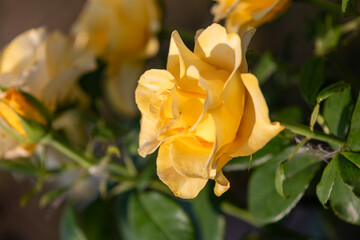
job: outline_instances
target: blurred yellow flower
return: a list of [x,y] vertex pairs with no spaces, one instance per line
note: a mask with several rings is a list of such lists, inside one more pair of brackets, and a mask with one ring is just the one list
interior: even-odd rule
[[54,109],[57,102],[62,100],[69,95],[74,88],[76,82],[82,74],[94,69],[95,65],[94,56],[86,52],[75,49],[72,41],[60,32],[55,32],[47,34],[44,28],[30,29],[16,37],[0,54],[0,86],[6,88],[17,87],[35,97],[50,109]]
[[[14,90],[10,90],[13,88],[17,88],[33,96],[50,110],[54,110],[58,102],[64,100],[65,97],[72,97],[73,91],[76,86],[76,82],[82,74],[91,70],[95,67],[95,61],[92,54],[74,48],[74,43],[64,35],[59,32],[55,32],[47,34],[44,28],[38,28],[29,30],[19,35],[6,46],[0,53],[0,87],[9,89],[6,93],[2,93],[1,115],[6,122],[22,135],[24,135],[23,126],[15,119],[18,119],[16,113],[41,123],[43,122],[34,109]],[[0,129],[0,157],[15,157],[19,155],[28,155],[34,148],[22,144],[1,127]]]
[[119,112],[131,116],[135,115],[137,111],[136,105],[134,99],[134,92],[137,80],[143,71],[143,62],[145,58],[155,55],[158,50],[158,41],[156,35],[160,28],[160,14],[158,5],[156,0],[88,0],[78,19],[72,28],[72,32],[75,36],[76,40],[76,45],[80,48],[89,49],[108,64],[106,72],[105,89],[107,98],[112,106]]
[[227,31],[232,32],[242,32],[249,27],[257,27],[273,19],[277,16],[290,5],[291,1],[289,0],[224,0],[216,0],[217,4],[212,7],[211,11],[214,16],[214,21],[218,21],[222,19],[226,18],[226,27]]
[[210,178],[216,180],[215,194],[219,196],[230,187],[229,183],[222,173],[222,167],[233,157],[250,155],[262,148],[265,144],[280,132],[284,128],[278,123],[271,123],[268,114],[268,108],[255,76],[247,73],[247,66],[244,57],[249,38],[245,37],[243,43],[237,34],[227,34],[225,28],[217,24],[213,24],[199,34],[195,42],[195,49],[192,53],[184,44],[176,31],[172,33],[167,66],[167,70],[150,70],[144,73],[140,79],[136,92],[136,102],[142,114],[139,144],[139,154],[144,157],[153,152],[160,146],[157,161],[157,172],[160,179],[173,191],[175,195],[184,198],[192,198],[196,196]]

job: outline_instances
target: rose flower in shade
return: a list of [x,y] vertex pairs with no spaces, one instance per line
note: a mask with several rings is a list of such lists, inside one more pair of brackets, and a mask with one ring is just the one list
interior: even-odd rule
[[144,70],[144,60],[156,54],[158,50],[158,41],[156,35],[160,29],[160,11],[156,0],[88,0],[73,27],[72,32],[75,37],[77,46],[82,49],[86,49],[91,51],[107,64],[105,81],[104,82],[105,96],[111,105],[118,113],[133,116],[138,113],[134,99],[134,91],[136,87],[136,82]]
[[217,24],[213,24],[198,35],[196,39],[194,52],[190,51],[184,44],[176,31],[172,34],[167,65],[167,70],[150,70],[144,73],[140,79],[136,91],[136,102],[142,114],[138,154],[144,157],[153,152],[160,146],[157,159],[157,172],[160,179],[173,191],[175,195],[184,198],[194,198],[205,185],[208,179],[214,179],[216,183],[214,191],[219,196],[231,186],[222,172],[222,167],[234,157],[250,155],[262,148],[265,144],[279,133],[284,128],[278,123],[271,123],[268,114],[268,108],[255,76],[247,72],[246,62],[243,58],[248,42],[242,42],[237,34],[227,34],[225,28]]
[[232,32],[241,32],[245,31],[249,27],[257,27],[267,22],[272,20],[276,17],[290,5],[291,1],[289,0],[216,0],[217,4],[213,7],[211,11],[214,16],[214,21],[218,21],[222,19],[226,18],[226,27],[227,31]]

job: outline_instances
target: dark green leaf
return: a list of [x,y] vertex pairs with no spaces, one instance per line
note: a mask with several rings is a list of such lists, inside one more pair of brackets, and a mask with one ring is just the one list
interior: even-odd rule
[[325,101],[324,106],[323,115],[325,119],[327,125],[332,133],[338,137],[345,138],[350,124],[351,115],[353,108],[351,92],[348,88],[342,92],[334,94]]
[[300,89],[303,96],[306,101],[310,107],[313,107],[316,101],[316,97],[318,92],[323,84],[324,80],[323,72],[324,70],[324,63],[322,59],[320,58],[315,58],[310,60],[303,66],[303,67],[300,74]]
[[330,198],[330,205],[335,214],[342,219],[350,223],[360,225],[360,201],[353,193],[350,187],[345,184],[341,179],[342,178],[337,174],[334,184],[332,192]]
[[334,95],[334,94],[342,92],[347,89],[350,89],[351,87],[349,84],[343,81],[340,81],[327,87],[320,91],[320,92],[317,96],[317,102],[320,103],[324,100]]
[[352,163],[345,158],[345,157],[341,155],[339,156],[338,165],[338,170],[342,179],[346,185],[347,184],[350,187],[355,195],[359,198],[360,198],[360,169]]
[[74,211],[73,210],[70,206],[67,206],[64,210],[63,214],[61,218],[60,227],[60,236],[61,240],[86,240],[86,238],[84,234],[78,225],[76,220]]
[[271,118],[272,120],[289,122],[298,123],[302,123],[303,121],[303,116],[302,109],[298,106],[289,106],[291,107],[286,107],[275,113]]
[[344,153],[340,153],[345,157],[351,162],[357,166],[359,169],[360,167],[360,153],[348,152],[342,152]]
[[286,199],[282,198],[277,192],[274,184],[275,174],[278,163],[279,163],[287,158],[294,148],[290,147],[285,150],[265,164],[255,170],[250,179],[249,184],[249,195],[248,199],[250,212],[251,212],[257,222],[264,224],[277,221],[285,216],[297,203],[301,198],[308,186],[312,178],[319,167],[317,163],[321,160],[322,156],[318,151],[308,150],[302,150],[296,155],[284,166],[284,170],[286,178],[284,182],[284,193],[290,197]]
[[122,229],[125,240],[132,239],[151,240],[155,239],[160,240],[172,240],[195,239],[195,235],[194,228],[188,214],[184,211],[180,205],[173,200],[157,192],[141,192],[139,193],[131,193],[128,199],[127,198],[126,208],[122,207],[120,208],[127,213],[121,213],[119,220],[123,221],[119,224],[123,225]]
[[337,173],[337,167],[338,155],[331,160],[324,170],[320,181],[317,186],[316,191],[316,193],[320,202],[324,205],[326,204],[329,199],[330,198],[333,187]]
[[207,185],[199,194],[196,198],[191,201],[192,205],[192,208],[199,225],[201,236],[201,240],[220,240],[224,239],[225,229],[225,217],[221,213],[218,208],[219,204],[215,201],[219,200],[215,198],[211,187],[208,183]]
[[262,55],[259,61],[259,62],[253,72],[254,75],[258,78],[259,84],[263,84],[276,70],[277,69],[277,65],[272,56],[271,52],[266,52],[266,53]]
[[347,139],[347,144],[353,152],[354,151],[360,151],[360,95],[359,95],[354,111],[352,115],[350,130],[349,135]]

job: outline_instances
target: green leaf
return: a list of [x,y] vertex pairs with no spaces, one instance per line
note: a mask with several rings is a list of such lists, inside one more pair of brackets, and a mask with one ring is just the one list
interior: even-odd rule
[[338,169],[341,177],[344,183],[348,185],[352,190],[355,195],[359,198],[360,198],[360,169],[355,165],[349,161],[344,157],[340,154],[338,164]]
[[316,193],[320,202],[325,206],[331,195],[331,194],[337,173],[337,162],[339,157],[337,154],[328,164],[325,168],[322,175],[321,179],[317,186],[316,191]]
[[341,154],[345,157],[351,162],[357,166],[359,169],[360,167],[360,153],[348,152],[342,152]]
[[320,92],[317,96],[317,102],[320,103],[324,100],[334,95],[334,94],[342,92],[347,89],[350,89],[351,87],[349,84],[343,81],[341,81],[336,83],[335,83],[328,86],[322,90]]
[[[290,145],[290,143],[288,139],[284,139],[280,136],[277,136],[264,146],[263,148],[252,155],[252,163],[251,168],[254,168],[261,165],[265,163],[271,159],[284,149],[285,147]],[[232,171],[247,170],[249,167],[250,159],[249,155],[245,157],[240,157],[232,159],[224,168],[224,171]]]
[[265,164],[255,170],[255,171],[251,176],[249,183],[249,192],[248,199],[250,211],[257,222],[264,224],[277,221],[285,216],[297,203],[301,199],[311,180],[319,167],[318,161],[319,162],[323,156],[318,151],[310,150],[306,151],[302,150],[296,155],[284,166],[284,170],[286,178],[284,182],[284,193],[289,196],[287,199],[282,198],[278,193],[275,188],[274,182],[277,165],[279,163],[287,158],[294,148],[290,147],[285,150]]
[[323,115],[327,125],[331,132],[338,137],[345,138],[349,128],[352,111],[354,106],[353,107],[351,92],[348,88],[343,91],[344,92],[336,93],[324,101]]
[[172,240],[195,239],[195,231],[189,216],[182,208],[180,205],[173,200],[157,192],[141,192],[137,193],[131,193],[126,200],[124,206],[120,208],[124,211],[118,219],[121,221],[121,229],[123,232],[124,239],[135,239],[150,240],[154,239],[161,240]]
[[211,185],[207,184],[205,188],[201,191],[197,197],[191,201],[193,211],[196,219],[198,223],[201,235],[201,240],[220,240],[224,239],[225,231],[225,219],[224,215],[220,211],[218,202],[218,198],[214,197]]
[[305,64],[301,70],[300,77],[300,89],[303,96],[306,101],[311,108],[315,105],[316,99],[317,94],[324,82],[324,78],[323,74],[324,70],[324,63],[322,59],[320,58],[315,58],[310,60],[306,63]]
[[302,109],[298,106],[291,106],[283,108],[281,110],[272,115],[271,119],[277,121],[283,122],[284,120],[285,122],[302,123],[303,121],[303,116]]
[[266,53],[262,55],[259,61],[259,62],[253,72],[253,73],[257,78],[259,82],[259,84],[263,84],[272,74],[274,74],[277,68],[277,65],[271,53],[272,52],[266,52]]
[[337,174],[334,184],[332,192],[330,198],[330,205],[335,214],[342,219],[350,223],[360,225],[360,201],[353,193],[350,187],[345,184],[341,179],[342,178]]
[[112,235],[116,234],[115,227],[113,223],[114,222],[113,205],[106,201],[100,200],[102,199],[97,199],[84,209],[81,214],[81,220],[84,231],[89,240],[117,239]]
[[352,115],[350,130],[347,140],[347,144],[353,152],[354,151],[360,151],[360,95],[359,95],[354,111]]
[[284,163],[282,163],[276,168],[275,179],[275,188],[279,195],[286,199],[289,197],[287,196],[286,196],[284,192],[284,188],[283,185],[286,178],[285,176],[284,167]]
[[345,13],[349,2],[349,0],[342,0],[342,12]]
[[64,210],[63,214],[60,221],[60,239],[63,240],[86,240],[86,238],[84,234],[78,225],[77,220],[76,222],[75,214],[73,210],[70,206],[67,206]]
[[316,55],[324,55],[336,48],[339,44],[339,42],[343,33],[341,26],[337,26],[330,29],[322,36],[316,39],[315,46],[315,51]]

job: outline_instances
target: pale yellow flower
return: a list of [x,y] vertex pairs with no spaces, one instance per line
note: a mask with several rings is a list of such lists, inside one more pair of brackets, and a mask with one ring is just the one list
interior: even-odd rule
[[[72,91],[76,86],[76,82],[82,74],[95,68],[95,61],[93,55],[89,53],[75,49],[72,41],[64,35],[59,32],[55,32],[47,34],[44,28],[38,28],[29,30],[19,35],[12,41],[0,53],[0,87],[10,89],[17,88],[34,96],[50,110],[54,110],[58,102],[64,100],[65,97],[71,97]],[[24,135],[18,122],[16,116],[15,112],[24,115],[18,110],[27,109],[26,117],[36,113],[36,111],[32,111],[30,106],[26,105],[17,94],[9,94],[15,90],[10,90],[4,93],[0,93],[2,103],[0,112],[2,116],[7,123],[20,133]],[[33,148],[22,144],[3,129],[0,129],[0,157],[24,155],[30,154]],[[6,108],[7,104],[12,107]]]
[[156,35],[160,28],[160,13],[156,0],[88,0],[78,19],[72,28],[72,32],[76,38],[76,43],[79,48],[83,48],[91,50],[100,58],[105,61],[109,67],[106,71],[105,90],[105,95],[113,107],[119,112],[131,116],[135,115],[137,111],[136,105],[134,99],[134,92],[137,80],[143,71],[143,60],[156,54],[158,50],[158,41]]
[[60,32],[55,32],[47,34],[44,28],[30,29],[16,37],[0,54],[0,86],[6,88],[17,87],[26,92],[30,93],[43,103],[50,109],[54,109],[57,102],[69,95],[79,77],[83,74],[95,68],[95,61],[93,55],[86,52],[75,49],[72,41]]
[[199,34],[195,42],[195,49],[192,53],[184,44],[176,31],[172,33],[167,66],[167,70],[150,70],[144,73],[140,79],[136,92],[136,101],[142,114],[139,144],[139,154],[144,157],[153,152],[160,146],[157,159],[157,172],[160,179],[173,191],[175,195],[184,198],[192,198],[196,196],[210,178],[216,181],[214,192],[219,196],[229,188],[229,183],[222,173],[222,167],[233,157],[250,155],[262,148],[265,144],[280,132],[284,128],[278,123],[271,123],[269,118],[267,105],[254,75],[247,73],[247,66],[244,57],[249,38],[242,42],[238,34],[227,34],[225,28],[217,24],[213,24]]
[[242,32],[249,27],[257,27],[273,19],[277,16],[289,6],[291,2],[290,0],[224,0],[216,0],[217,4],[213,7],[211,11],[214,16],[214,21],[218,21],[222,19],[226,18],[226,27],[227,31],[232,32]]

